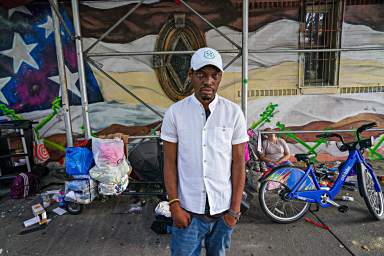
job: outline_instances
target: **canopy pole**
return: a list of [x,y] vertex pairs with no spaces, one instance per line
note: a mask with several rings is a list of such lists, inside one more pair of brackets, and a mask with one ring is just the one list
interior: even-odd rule
[[247,110],[248,88],[248,8],[249,8],[248,4],[248,0],[243,0],[243,19],[242,40],[242,77],[241,98],[241,107],[245,117],[245,118],[247,122]]
[[80,85],[81,98],[82,108],[83,122],[85,137],[85,139],[90,139],[91,137],[90,121],[89,120],[88,105],[87,92],[85,74],[85,70],[83,54],[83,49],[81,35],[81,29],[80,24],[79,11],[78,0],[71,0],[72,5],[73,17],[75,32],[76,51],[77,55],[77,60],[79,77]]
[[58,16],[55,11],[53,5],[58,7],[57,0],[50,0],[51,7],[53,20],[56,51],[57,58],[58,64],[58,70],[59,74],[60,84],[62,107],[63,112],[66,131],[66,136],[67,146],[72,147],[73,145],[72,129],[68,95],[67,86],[67,81],[66,77],[65,68],[64,58],[62,45],[60,24]]

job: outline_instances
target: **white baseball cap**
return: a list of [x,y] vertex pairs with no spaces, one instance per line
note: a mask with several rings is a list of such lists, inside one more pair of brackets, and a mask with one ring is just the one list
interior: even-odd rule
[[212,65],[216,67],[222,71],[224,71],[222,65],[222,60],[221,56],[217,50],[211,48],[205,47],[206,48],[201,48],[196,51],[192,56],[191,61],[191,68],[196,71],[203,67],[208,65]]

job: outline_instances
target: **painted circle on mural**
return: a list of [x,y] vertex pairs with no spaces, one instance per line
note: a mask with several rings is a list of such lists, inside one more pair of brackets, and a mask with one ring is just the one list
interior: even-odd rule
[[35,161],[36,159],[39,162],[44,162],[49,159],[49,154],[44,144],[42,143],[35,143],[33,146],[34,152]]
[[[180,100],[190,95],[193,91],[193,89],[188,78],[188,71],[190,67],[191,54],[170,54],[168,55],[154,55],[153,60],[153,64],[162,89],[169,98],[174,101]],[[164,25],[159,33],[156,45],[155,51],[193,51],[205,46],[206,46],[206,43],[203,31],[200,31],[196,25],[183,14],[170,17]],[[211,53],[207,53],[207,58],[213,58]]]

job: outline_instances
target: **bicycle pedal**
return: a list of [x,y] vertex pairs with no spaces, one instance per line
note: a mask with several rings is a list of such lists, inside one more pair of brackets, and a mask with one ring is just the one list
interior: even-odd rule
[[345,205],[342,205],[338,207],[338,211],[342,213],[346,213],[349,209],[349,207]]

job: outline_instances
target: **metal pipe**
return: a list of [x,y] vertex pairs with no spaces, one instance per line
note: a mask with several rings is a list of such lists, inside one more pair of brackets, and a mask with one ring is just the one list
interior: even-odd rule
[[[323,49],[287,49],[265,50],[255,50],[249,49],[247,53],[300,53],[323,52],[346,52],[351,51],[349,52],[362,51],[384,51],[384,47],[369,47],[364,48],[345,48]],[[147,55],[173,55],[192,54],[196,51],[141,51],[136,52],[121,52],[115,53],[117,52],[105,53],[88,53],[87,56],[90,57],[105,57],[124,56]],[[239,53],[242,51],[236,50],[218,50],[218,52],[223,53]]]
[[54,12],[55,13],[59,19],[60,22],[63,26],[69,36],[70,36],[71,40],[75,39],[74,38],[74,36],[66,24],[60,13],[59,8],[57,1],[52,0],[48,0],[50,4],[52,11],[52,16]]
[[131,179],[133,180],[129,180],[129,184],[163,184],[163,182],[159,181],[139,181],[135,180]]
[[365,48],[345,48],[321,49],[286,49],[266,50],[253,50],[251,49],[247,51],[250,53],[306,53],[325,52],[341,52],[368,51],[384,51],[384,47],[367,47]]
[[241,56],[242,56],[240,52],[239,54],[236,55],[230,62],[225,65],[223,69],[225,70],[233,63]]
[[32,171],[31,166],[30,159],[31,161],[30,156],[34,155],[31,153],[33,152],[29,152],[27,146],[25,137],[24,130],[22,127],[20,130],[19,128],[19,132],[21,136],[21,138],[23,150],[24,153],[28,153],[27,154],[25,157],[28,173]]
[[151,139],[158,138],[161,136],[155,135],[143,135],[141,136],[129,136],[129,139]]
[[[140,51],[136,52],[121,52],[101,53],[87,53],[86,57],[105,57],[124,56],[128,56],[147,55],[181,55],[188,54],[192,55],[195,51]],[[235,50],[230,49],[232,50],[218,50],[219,53],[236,53],[236,54],[240,53],[240,51],[235,49]]]
[[[260,134],[286,134],[290,133],[295,134],[299,134],[318,133],[339,133],[352,132],[356,132],[356,129],[343,129],[339,130],[313,130],[295,131],[260,131]],[[384,131],[384,128],[375,128],[366,130],[367,131],[373,132],[376,131]]]
[[88,103],[86,83],[85,74],[85,70],[82,45],[79,12],[78,0],[71,0],[72,5],[73,17],[75,32],[75,38],[77,58],[78,69],[80,85],[81,99],[82,107],[83,123],[85,134],[85,139],[91,139],[91,131],[89,118],[88,107]]
[[73,145],[72,129],[70,111],[69,106],[70,106],[68,97],[67,84],[63,51],[61,37],[60,29],[60,25],[57,13],[54,10],[54,5],[57,5],[57,0],[49,0],[51,5],[55,37],[56,52],[58,64],[58,69],[60,82],[60,86],[62,97],[62,108],[64,115],[64,120],[66,131],[66,136],[67,146],[72,147]]
[[248,89],[248,10],[249,6],[248,4],[248,0],[243,0],[243,15],[242,20],[243,18],[242,40],[242,78],[241,99],[241,108],[245,117],[245,120],[247,120],[247,111]]
[[134,98],[140,102],[153,112],[162,118],[163,118],[163,115],[159,112],[154,109],[149,105],[142,100],[133,93],[126,88],[125,87],[106,72],[99,67],[95,62],[95,61],[90,58],[87,58],[87,59],[92,66],[93,66],[106,76],[108,78],[112,81],[122,89],[132,96]]
[[87,53],[93,48],[102,40],[109,34],[119,25],[129,16],[145,1],[143,0],[142,0],[138,3],[129,11],[113,25],[104,33],[89,47],[86,49],[84,53]]
[[[294,131],[296,130],[290,131],[257,131],[261,134],[286,134],[290,133],[295,134],[299,134],[318,133],[325,133],[323,132],[329,133],[333,132],[337,133],[337,132],[341,133],[348,132],[356,132],[356,130],[352,129],[348,129],[350,130],[312,130]],[[155,135],[144,135],[142,136],[129,136],[129,139],[156,139],[160,137],[161,136]],[[372,132],[379,131],[384,131],[384,128],[372,128],[374,129],[365,130],[368,131]],[[131,143],[135,143],[137,142],[133,142]]]
[[[368,47],[366,48],[346,48],[324,49],[287,49],[265,50],[255,50],[249,49],[248,52],[251,53],[299,53],[322,52],[346,52],[351,51],[349,52],[362,51],[384,51],[384,47]],[[115,53],[117,52],[103,53],[88,53],[87,56],[90,57],[105,57],[124,56],[147,55],[177,55],[188,54],[192,54],[196,51],[139,51],[137,52],[121,52]],[[223,53],[238,53],[242,52],[238,50],[234,50],[228,49],[230,50],[218,50],[218,52]]]
[[131,192],[128,190],[129,191],[125,191],[120,195],[124,195],[141,196],[156,196],[161,195],[165,196],[168,194],[164,192]]
[[209,21],[201,15],[196,11],[189,5],[183,0],[180,0],[181,4],[182,3],[196,15],[199,17],[207,24],[222,36],[239,49],[241,49],[241,48],[237,43],[232,40],[226,35],[217,28]]

